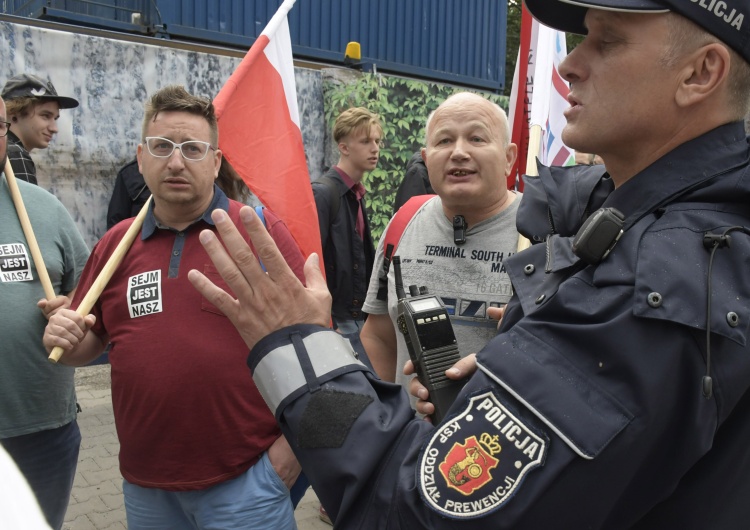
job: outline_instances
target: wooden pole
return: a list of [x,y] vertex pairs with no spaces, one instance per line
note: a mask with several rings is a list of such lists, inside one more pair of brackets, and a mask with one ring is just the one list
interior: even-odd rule
[[[530,130],[529,137],[529,143],[526,164],[526,170],[525,174],[528,176],[537,177],[538,173],[536,159],[540,152],[542,132],[541,125],[533,125]],[[529,240],[523,236],[519,234],[517,249],[517,253],[530,247],[531,244]]]
[[[140,231],[144,219],[146,215],[153,196],[151,196],[144,205],[102,269],[100,273],[93,283],[76,310],[79,315],[84,316],[88,315],[101,294],[131,246],[135,238]],[[55,347],[50,354],[48,358],[52,363],[57,363],[65,351],[60,347]]]
[[38,243],[36,239],[12,168],[9,159],[6,158],[4,170],[10,193],[16,209],[18,217],[32,257],[39,279],[44,291],[47,300],[55,299],[56,295],[46,268],[43,259]]

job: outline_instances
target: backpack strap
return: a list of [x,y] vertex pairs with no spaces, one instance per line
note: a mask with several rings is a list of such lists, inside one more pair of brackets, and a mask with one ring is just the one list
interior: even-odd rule
[[387,275],[389,271],[391,262],[406,227],[418,210],[430,199],[435,198],[434,194],[421,195],[413,196],[399,208],[390,223],[383,237],[383,268],[382,273],[379,278],[379,287],[377,295],[377,299],[383,301],[387,301],[388,293]]
[[[263,223],[263,225],[267,227],[265,218],[263,210],[264,210],[264,206],[260,205],[255,207],[255,211],[258,216]],[[258,260],[263,272],[266,272],[266,269],[263,263],[258,256]]]

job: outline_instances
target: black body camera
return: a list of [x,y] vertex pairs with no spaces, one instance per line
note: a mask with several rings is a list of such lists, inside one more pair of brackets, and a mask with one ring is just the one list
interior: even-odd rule
[[418,289],[414,286],[410,286],[411,297],[406,299],[400,267],[400,257],[394,256],[393,261],[396,290],[398,301],[397,328],[404,336],[410,357],[415,366],[418,379],[429,390],[429,398],[435,407],[435,411],[431,416],[435,425],[442,420],[467,380],[452,380],[445,375],[445,371],[456,363],[460,358],[457,342],[447,310],[441,301],[437,296],[426,294],[426,288]]
[[595,265],[602,261],[609,253],[622,235],[625,217],[620,211],[614,208],[602,208],[593,213],[583,224],[573,240],[572,249],[577,256],[590,265]]

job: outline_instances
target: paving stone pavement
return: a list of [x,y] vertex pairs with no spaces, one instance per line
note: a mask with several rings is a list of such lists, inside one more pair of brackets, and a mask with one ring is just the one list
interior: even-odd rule
[[[79,368],[76,372],[76,385],[78,400],[82,408],[78,418],[82,439],[77,472],[63,530],[123,530],[127,528],[122,491],[122,479],[118,464],[119,444],[115,430],[111,399],[110,380],[110,368],[108,364]],[[318,519],[318,500],[311,488],[296,509],[295,516],[299,530],[330,530],[331,526]]]

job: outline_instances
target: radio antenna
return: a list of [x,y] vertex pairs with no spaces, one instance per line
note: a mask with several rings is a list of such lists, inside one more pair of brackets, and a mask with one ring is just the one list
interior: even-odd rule
[[392,260],[392,264],[394,268],[394,277],[396,294],[398,300],[402,300],[406,297],[403,285],[403,281],[401,272],[400,261],[400,256],[393,256]]

